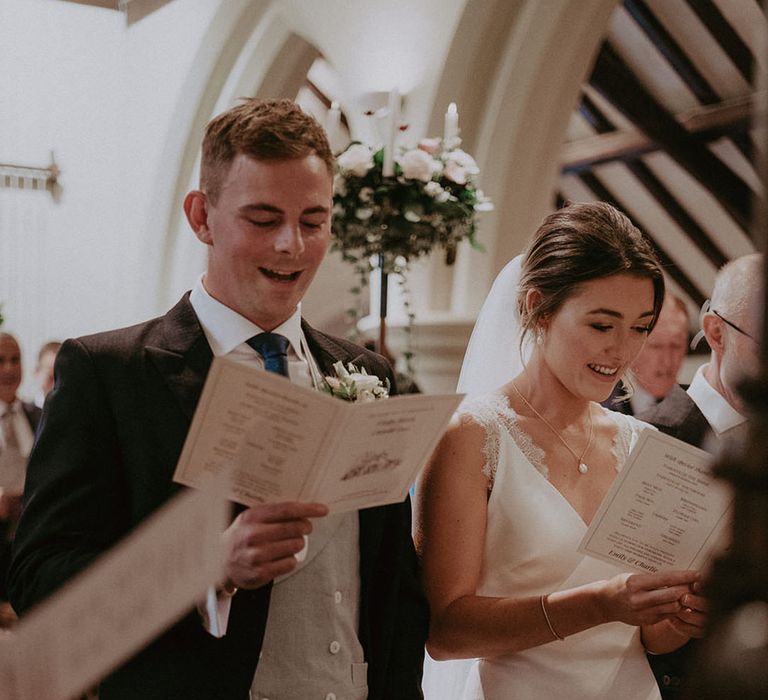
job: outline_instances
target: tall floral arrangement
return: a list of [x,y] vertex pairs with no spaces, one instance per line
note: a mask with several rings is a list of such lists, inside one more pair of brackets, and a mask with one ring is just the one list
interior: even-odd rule
[[352,142],[337,158],[337,170],[334,181],[333,248],[340,251],[344,259],[354,265],[358,274],[359,284],[351,290],[357,297],[357,304],[347,312],[354,325],[361,315],[361,296],[371,272],[378,267],[386,275],[395,273],[401,286],[408,320],[408,347],[405,357],[408,372],[412,374],[410,332],[414,317],[411,308],[406,275],[410,261],[439,248],[445,249],[447,264],[453,263],[457,244],[466,239],[474,249],[484,250],[475,237],[477,213],[493,210],[492,203],[476,185],[479,169],[473,157],[460,148],[460,138],[429,138],[419,141],[416,147],[400,149],[394,157],[393,174],[385,175],[385,148],[375,150],[362,142]]
[[337,158],[337,172],[334,183],[334,214],[332,227],[335,247],[351,262],[364,262],[375,256],[391,272],[438,247],[446,248],[451,262],[457,242],[467,239],[474,248],[482,249],[475,237],[477,212],[493,209],[490,201],[475,184],[479,169],[473,157],[461,149],[459,138],[447,145],[440,137],[421,140],[415,148],[401,150],[394,158],[394,175],[383,175],[384,149],[374,150],[366,144],[354,141]]

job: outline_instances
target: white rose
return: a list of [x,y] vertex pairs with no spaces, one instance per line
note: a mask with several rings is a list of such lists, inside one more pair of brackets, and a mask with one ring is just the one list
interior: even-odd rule
[[358,393],[367,391],[372,392],[379,384],[379,379],[374,375],[370,375],[359,373],[353,373],[349,375],[356,387]]
[[425,151],[418,149],[412,149],[403,154],[399,161],[404,177],[408,179],[415,179],[427,182],[431,180],[436,167],[435,161],[430,154]]
[[455,161],[451,160],[446,162],[443,173],[446,178],[460,185],[465,185],[467,182],[467,177],[468,173],[467,170]]
[[337,161],[338,166],[344,171],[348,172],[358,177],[364,176],[374,165],[372,150],[367,146],[363,144],[353,144],[348,149],[338,156]]
[[373,208],[359,208],[355,210],[355,217],[360,220],[364,221],[370,219],[374,212]]
[[359,192],[358,196],[359,200],[366,203],[371,201],[373,197],[374,192],[373,188],[369,187],[363,187]]
[[334,177],[333,184],[333,193],[342,197],[344,197],[347,195],[347,191],[346,180],[341,174],[337,173]]
[[445,202],[455,198],[437,182],[431,181],[424,186],[424,190],[426,194],[434,198],[438,202]]
[[456,149],[449,152],[446,157],[447,162],[453,161],[466,170],[469,174],[476,174],[480,172],[476,162],[473,157],[461,149]]
[[442,186],[438,182],[430,181],[424,187],[424,192],[428,195],[434,198],[438,196],[443,190]]
[[361,403],[374,401],[376,398],[375,394],[369,390],[362,390],[358,389],[356,396],[356,401]]

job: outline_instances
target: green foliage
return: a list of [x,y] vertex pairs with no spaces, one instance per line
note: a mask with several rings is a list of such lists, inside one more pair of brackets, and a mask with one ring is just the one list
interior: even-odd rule
[[394,271],[396,258],[403,258],[406,264],[413,259],[429,253],[437,247],[449,248],[466,238],[475,250],[479,244],[475,239],[477,213],[491,208],[489,201],[474,184],[477,168],[470,156],[456,148],[441,151],[433,156],[431,169],[424,151],[413,149],[402,155],[403,161],[413,152],[427,161],[425,179],[422,167],[421,178],[404,176],[410,171],[399,162],[395,162],[395,176],[383,176],[383,149],[368,154],[368,166],[356,164],[351,168],[345,156],[354,147],[359,155],[365,147],[357,142],[352,144],[339,157],[338,170],[334,184],[333,249],[341,251],[345,260],[352,262],[362,262],[373,256],[380,256],[387,272]]

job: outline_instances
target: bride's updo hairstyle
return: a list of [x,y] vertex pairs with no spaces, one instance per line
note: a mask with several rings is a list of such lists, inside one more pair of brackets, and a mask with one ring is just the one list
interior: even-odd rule
[[[618,274],[628,274],[652,280],[654,292],[652,329],[656,322],[663,302],[665,286],[661,266],[648,242],[626,216],[606,202],[570,204],[548,216],[533,236],[523,260],[517,302],[522,327],[521,348],[528,333],[535,330],[542,319],[552,316],[575,292],[581,283]],[[541,292],[541,302],[531,310],[526,309],[526,295],[531,288]]]

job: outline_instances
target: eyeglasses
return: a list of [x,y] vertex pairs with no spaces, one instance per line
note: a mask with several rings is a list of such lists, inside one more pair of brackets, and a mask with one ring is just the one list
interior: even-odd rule
[[756,342],[758,341],[754,336],[744,330],[723,316],[717,311],[713,309],[710,309],[711,313],[715,314],[719,318],[725,323],[734,329],[739,333],[751,339]]
[[694,351],[700,341],[704,336],[703,325],[703,319],[707,313],[712,313],[722,320],[726,324],[731,327],[739,333],[749,338],[758,344],[759,341],[755,337],[741,328],[725,317],[717,311],[711,308],[711,303],[708,298],[702,306],[699,317],[699,325],[700,329],[691,341],[690,348]]

